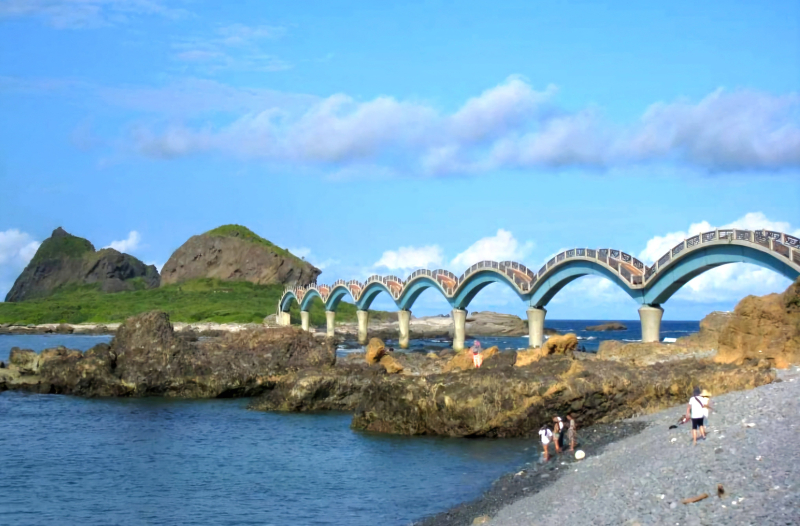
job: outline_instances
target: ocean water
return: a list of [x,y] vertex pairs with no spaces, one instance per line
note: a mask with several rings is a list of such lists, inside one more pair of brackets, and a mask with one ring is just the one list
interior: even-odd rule
[[[431,437],[401,437],[351,431],[349,413],[291,414],[247,411],[247,400],[88,399],[66,396],[0,392],[0,524],[35,524],[126,525],[151,524],[364,525],[402,525],[479,496],[498,476],[539,457],[534,440],[474,440]],[[85,349],[104,339],[56,336],[0,336],[0,360],[14,346],[40,349],[57,345]]]

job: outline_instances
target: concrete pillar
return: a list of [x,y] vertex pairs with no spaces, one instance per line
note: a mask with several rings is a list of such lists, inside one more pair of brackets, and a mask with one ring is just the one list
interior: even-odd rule
[[453,347],[454,351],[464,351],[465,335],[465,328],[467,311],[460,309],[453,309],[452,316],[454,324]]
[[331,337],[331,338],[335,336],[335,325],[334,327],[335,319],[335,311],[326,311],[327,331],[327,337]]
[[309,321],[310,313],[307,311],[302,311],[300,312],[301,318],[301,324],[302,330],[307,331],[309,331]]
[[398,310],[399,332],[399,347],[402,349],[407,349],[409,345],[410,323],[411,311],[407,310]]
[[357,310],[358,330],[358,342],[363,345],[367,344],[368,332],[368,327],[369,311],[365,310]]
[[277,319],[277,323],[282,326],[286,326],[286,327],[290,326],[290,314],[291,313],[282,311],[278,313]]
[[544,323],[546,311],[543,307],[530,307],[527,311],[529,334],[529,348],[535,348],[542,347],[544,339]]
[[638,310],[640,318],[642,330],[642,342],[660,342],[660,326],[663,313],[663,309],[658,305],[642,305]]

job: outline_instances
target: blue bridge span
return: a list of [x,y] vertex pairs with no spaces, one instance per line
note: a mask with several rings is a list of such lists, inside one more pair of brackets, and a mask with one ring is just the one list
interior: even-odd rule
[[407,347],[411,307],[422,292],[429,288],[439,291],[452,307],[454,341],[453,349],[464,349],[466,313],[469,303],[483,288],[493,283],[502,283],[509,287],[528,305],[529,343],[532,348],[542,346],[546,304],[566,285],[581,276],[598,275],[610,280],[621,288],[640,304],[639,313],[642,324],[642,342],[659,341],[662,305],[687,282],[706,271],[725,264],[744,262],[770,269],[792,280],[800,276],[800,239],[784,233],[765,230],[720,229],[693,236],[676,245],[650,267],[621,250],[580,248],[565,250],[549,260],[537,272],[518,262],[483,261],[473,265],[460,276],[443,269],[414,271],[405,281],[398,277],[373,275],[364,282],[339,280],[331,285],[315,284],[285,289],[278,306],[278,324],[289,325],[289,307],[294,300],[299,304],[303,329],[308,330],[308,310],[316,297],[325,303],[328,335],[333,337],[335,311],[344,297],[350,297],[357,307],[359,342],[366,343],[369,307],[379,294],[388,294],[397,305],[401,347]]

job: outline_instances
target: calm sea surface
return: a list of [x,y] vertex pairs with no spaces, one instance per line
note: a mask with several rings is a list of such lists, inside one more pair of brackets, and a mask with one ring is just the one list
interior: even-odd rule
[[[284,414],[247,411],[247,400],[83,399],[66,396],[0,392],[0,524],[70,524],[91,525],[126,524],[402,525],[479,496],[500,475],[539,457],[532,439],[477,440],[424,437],[399,437],[351,431],[349,413]],[[14,336],[0,336],[0,360],[6,361],[10,347],[41,349],[61,345],[84,350],[111,337],[58,335]],[[698,330],[698,322],[663,322],[662,336],[681,335]],[[525,347],[524,338],[482,338],[483,345],[498,345],[504,348]],[[562,330],[574,330],[592,322],[551,322],[547,325]],[[413,341],[416,348],[446,346],[447,342]],[[623,338],[629,333],[597,333],[596,338]],[[638,323],[627,322],[632,339],[638,339]]]

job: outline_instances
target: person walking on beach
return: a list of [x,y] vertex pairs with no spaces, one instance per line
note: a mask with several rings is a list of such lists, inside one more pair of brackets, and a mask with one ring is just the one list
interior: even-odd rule
[[543,447],[544,455],[544,460],[547,461],[549,460],[549,445],[552,440],[553,436],[552,432],[546,424],[540,428],[539,433]]
[[478,340],[474,340],[472,347],[470,349],[472,356],[474,365],[476,368],[480,368],[482,364],[481,344]]
[[568,432],[568,438],[570,446],[570,452],[574,452],[575,444],[576,440],[577,424],[573,414],[568,414],[567,417],[569,422],[568,427],[567,434]]
[[690,399],[687,408],[686,414],[687,418],[691,418],[692,424],[692,432],[693,444],[696,445],[698,432],[699,431],[702,439],[705,440],[705,429],[703,421],[705,416],[706,400],[700,396],[701,394],[699,387],[695,387],[693,391],[693,395]]
[[553,420],[555,423],[553,430],[556,453],[561,453],[563,446],[564,433],[563,432],[565,425],[562,418],[559,416],[554,416]]

